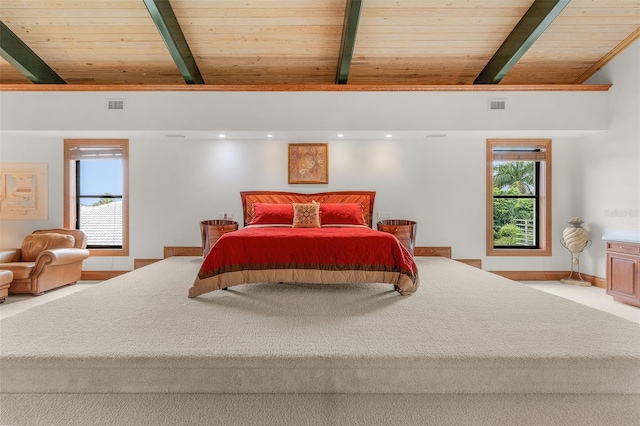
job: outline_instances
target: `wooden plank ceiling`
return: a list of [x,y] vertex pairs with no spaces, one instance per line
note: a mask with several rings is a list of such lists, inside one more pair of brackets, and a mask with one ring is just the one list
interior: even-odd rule
[[[206,85],[335,85],[343,38],[346,27],[345,12],[349,1],[361,8],[348,70],[347,85],[471,85],[533,4],[532,0],[169,0],[171,8]],[[185,80],[143,0],[1,0],[0,21],[69,85],[186,85]],[[498,84],[505,85],[556,84],[580,84],[640,34],[640,0],[571,0]],[[9,62],[3,58],[0,62],[0,85],[34,85]]]

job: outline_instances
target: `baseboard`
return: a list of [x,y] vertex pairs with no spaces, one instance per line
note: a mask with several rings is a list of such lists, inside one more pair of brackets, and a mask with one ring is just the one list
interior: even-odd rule
[[[488,271],[493,273],[515,281],[558,281],[561,279],[566,278],[570,275],[570,271]],[[606,288],[606,279],[586,274],[581,274],[583,279],[598,287]]]
[[[558,281],[569,276],[570,271],[488,271],[493,273],[515,281]],[[164,258],[175,256],[202,256],[202,247],[198,246],[164,246]],[[439,256],[451,258],[451,247],[440,246],[428,247],[415,247],[414,252],[414,256]],[[130,271],[83,271],[81,280],[104,280],[121,275]],[[584,280],[589,282],[593,285],[602,288],[606,288],[606,279],[587,274],[581,274]],[[158,261],[162,259],[134,259],[134,270]],[[482,269],[482,263],[481,259],[454,259],[457,261]]]
[[414,247],[414,256],[439,256],[444,257],[451,258],[451,247]]
[[161,259],[134,259],[134,270],[149,265],[158,261],[163,260]]
[[482,260],[480,259],[453,259],[455,260],[477,268],[480,269],[482,269]]
[[164,258],[175,256],[203,256],[203,250],[202,246],[164,246]]
[[[198,246],[164,246],[164,258],[175,256],[202,256],[202,247]],[[414,256],[439,256],[451,258],[451,247],[415,247],[414,252]]]
[[111,270],[109,271],[90,270],[86,271],[82,271],[81,276],[81,280],[96,281],[104,281],[124,274],[131,271],[124,270],[116,271]]
[[[493,273],[515,281],[558,281],[563,278],[568,278],[570,271],[488,271]],[[96,281],[103,281],[130,272],[125,270],[117,271],[104,271],[92,270],[90,271],[82,271],[81,280]],[[602,288],[606,288],[606,279],[586,274],[581,274],[584,280],[589,282],[593,285]],[[134,269],[153,263],[162,259],[134,259]],[[481,269],[481,260],[477,259],[454,259],[457,261],[462,262]],[[184,254],[184,256],[193,256],[193,254]],[[420,256],[429,256],[422,253]]]
[[558,281],[563,278],[567,278],[569,273],[565,271],[488,271],[490,272],[504,277],[516,281]]
[[606,289],[606,278],[603,278],[587,274],[581,274],[583,278],[584,279],[592,283],[592,285],[602,288]]

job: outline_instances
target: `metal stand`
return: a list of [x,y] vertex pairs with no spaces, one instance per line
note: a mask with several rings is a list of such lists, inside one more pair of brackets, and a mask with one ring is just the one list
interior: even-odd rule
[[[580,273],[580,264],[579,259],[580,253],[590,246],[592,243],[591,239],[587,241],[584,248],[579,252],[574,253],[567,247],[565,243],[564,238],[561,238],[560,241],[563,246],[569,250],[571,257],[571,271],[569,276],[565,279],[559,280],[563,283],[572,285],[587,286],[591,286],[591,283],[583,279]],[[574,266],[578,267],[577,268],[577,279],[573,278],[574,272]]]

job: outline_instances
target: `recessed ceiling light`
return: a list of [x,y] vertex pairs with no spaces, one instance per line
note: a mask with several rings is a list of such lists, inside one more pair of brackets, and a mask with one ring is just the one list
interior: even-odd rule
[[390,134],[386,134],[386,138],[390,138],[393,136]]
[[268,138],[272,138],[274,136],[272,134],[268,134],[267,136]]
[[345,135],[341,134],[338,134],[337,137],[339,138],[341,138]]
[[219,134],[218,137],[220,138],[224,138],[227,136],[224,134]]

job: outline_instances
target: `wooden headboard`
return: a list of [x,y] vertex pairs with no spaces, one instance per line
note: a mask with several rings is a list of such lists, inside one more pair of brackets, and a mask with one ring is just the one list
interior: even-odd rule
[[313,201],[320,203],[357,203],[361,204],[365,221],[371,228],[373,221],[373,208],[375,197],[375,191],[338,191],[332,192],[310,193],[309,194],[277,191],[244,191],[240,193],[242,202],[243,210],[244,226],[250,223],[253,215],[253,211],[252,207],[253,203],[274,203],[279,204],[302,203],[309,203]]

